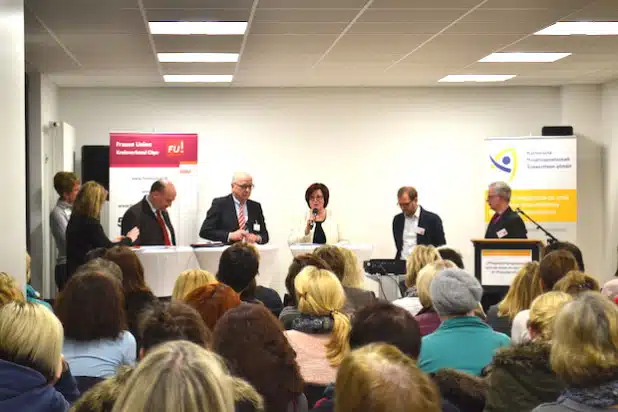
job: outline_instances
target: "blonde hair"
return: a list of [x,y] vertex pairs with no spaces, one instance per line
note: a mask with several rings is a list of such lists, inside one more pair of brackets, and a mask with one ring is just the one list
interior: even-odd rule
[[83,184],[75,199],[72,210],[76,213],[98,219],[100,218],[100,213],[103,205],[107,197],[107,192],[103,186],[94,181],[89,181]]
[[418,295],[420,302],[424,308],[429,308],[432,306],[432,302],[430,294],[430,284],[434,277],[441,271],[447,268],[455,268],[456,266],[451,260],[442,260],[434,262],[428,264],[419,271],[416,283]]
[[551,341],[552,337],[552,328],[557,314],[563,306],[572,300],[571,295],[561,292],[554,291],[543,294],[536,298],[532,303],[529,315],[528,326],[536,334],[535,338],[544,341]]
[[550,360],[552,368],[556,374],[570,386],[583,386],[594,380],[614,374],[618,364],[618,306],[598,292],[587,292],[580,295],[574,300],[564,306],[557,316],[553,326],[553,336]]
[[205,270],[199,269],[190,269],[182,272],[178,277],[175,282],[172,294],[172,300],[183,300],[190,292],[199,287],[211,283],[216,282],[215,276],[211,273]]
[[576,270],[570,271],[554,285],[553,290],[567,293],[571,295],[577,295],[583,292],[590,291],[600,292],[600,285],[596,278],[592,276]]
[[361,411],[384,412],[437,412],[441,410],[439,393],[433,382],[416,366],[416,362],[391,345],[381,343],[368,345],[354,351],[344,359],[338,371],[335,389],[335,412],[356,412]]
[[428,264],[437,261],[441,260],[438,249],[431,245],[416,245],[413,249],[407,259],[406,268],[406,276],[405,283],[408,288],[416,286],[417,276],[421,269]]
[[27,251],[26,254],[26,280],[27,284],[30,284],[31,280],[31,257]]
[[25,301],[24,295],[18,285],[16,281],[12,276],[5,272],[0,272],[0,306],[4,305],[12,301],[23,302]]
[[172,341],[160,345],[150,351],[135,369],[114,405],[113,412],[143,412],[157,410],[184,412],[204,412],[208,411],[225,412],[234,412],[234,402],[240,398],[251,400],[258,411],[263,409],[263,400],[250,385],[243,381],[232,377],[219,356],[193,343],[186,341]]
[[63,343],[63,329],[61,323],[51,311],[43,306],[35,303],[10,302],[0,308],[0,351],[4,360],[29,367],[39,372],[50,382],[55,378],[60,362]]
[[539,273],[539,262],[529,262],[522,266],[512,281],[507,293],[503,299],[498,305],[498,316],[507,316],[512,320],[520,311],[528,309],[535,298],[543,293]]
[[351,327],[349,317],[342,312],[346,298],[344,290],[338,278],[328,270],[319,269],[313,266],[307,266],[296,276],[295,285],[299,312],[319,316],[331,315],[334,320],[334,324],[330,340],[325,346],[326,350],[326,356],[330,363],[334,367],[338,366],[349,351],[349,344],[348,337]]
[[345,268],[343,278],[341,282],[343,285],[348,287],[364,289],[364,281],[365,283],[363,272],[358,263],[358,260],[354,252],[347,248],[339,247],[345,259]]

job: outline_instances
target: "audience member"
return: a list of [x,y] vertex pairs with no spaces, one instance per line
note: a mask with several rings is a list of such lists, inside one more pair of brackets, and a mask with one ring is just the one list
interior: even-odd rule
[[97,273],[101,275],[105,275],[110,276],[122,283],[123,281],[123,276],[122,269],[116,263],[101,257],[98,257],[88,261],[82,265],[75,271],[74,276],[85,273]]
[[494,331],[474,314],[481,300],[483,290],[477,279],[460,269],[445,269],[435,276],[430,285],[430,292],[433,305],[443,321],[440,326],[434,333],[423,337],[419,365],[422,370],[428,373],[434,372],[442,368],[450,368],[462,371],[473,375],[479,376],[484,368],[490,363],[496,350],[509,345],[510,341],[506,335]]
[[62,289],[67,279],[66,230],[71,214],[73,205],[80,188],[80,182],[76,175],[72,172],[66,172],[62,171],[55,174],[53,181],[54,188],[59,197],[55,205],[50,214],[50,227],[57,251],[55,267],[55,280],[58,290]]
[[225,284],[216,282],[202,286],[192,291],[184,298],[184,302],[195,309],[200,315],[208,328],[213,331],[219,319],[229,310],[236,307],[241,304],[240,296],[229,286]]
[[430,263],[442,260],[437,250],[434,246],[428,245],[418,245],[412,249],[412,253],[408,256],[406,266],[406,275],[404,285],[400,284],[403,297],[393,302],[396,305],[403,307],[415,315],[423,308],[418,297],[418,293],[416,285],[418,274],[423,267]]
[[100,258],[104,258],[105,254],[106,253],[108,248],[103,247],[99,247],[91,250],[86,254],[86,258],[85,259],[86,263],[93,260]]
[[355,350],[344,359],[337,374],[335,403],[337,412],[379,411],[432,412],[437,412],[441,411],[439,394],[433,382],[423,373],[419,370],[414,361],[393,346],[385,344],[372,344],[359,349]]
[[552,370],[566,384],[567,388],[554,403],[544,404],[536,408],[533,412],[590,411],[606,411],[618,407],[618,322],[618,307],[598,292],[587,292],[580,295],[561,309],[554,321],[550,359]]
[[347,286],[343,284],[346,274],[346,258],[340,247],[332,245],[323,245],[314,250],[314,255],[324,260],[338,279],[342,283],[345,296],[344,312],[350,316],[357,310],[372,303],[377,299],[373,292],[364,290],[360,288]]
[[13,277],[5,272],[0,272],[0,306],[1,306],[14,301],[20,302],[24,302],[25,300],[24,296],[17,283]]
[[543,293],[539,276],[539,262],[529,262],[522,266],[521,268],[513,279],[506,295],[501,302],[489,308],[487,316],[487,322],[495,331],[503,333],[510,337],[512,325],[512,321],[520,311],[529,309],[530,305],[535,298]]
[[231,377],[221,359],[213,353],[191,342],[185,341],[173,341],[162,344],[150,351],[131,375],[114,406],[113,412],[140,412],[163,411],[186,412],[235,412],[234,401],[246,399],[253,402],[257,411],[263,410],[263,402],[261,396],[248,384],[240,379]]
[[[271,288],[260,285],[259,286],[256,281],[255,298],[265,306],[277,317],[279,316],[283,308],[283,303],[279,294],[277,291]],[[247,244],[253,251],[257,257],[259,263],[261,259],[261,256],[258,248],[255,244],[247,243]]]
[[553,290],[567,293],[573,296],[589,291],[599,292],[600,288],[599,283],[595,277],[576,270],[570,271],[554,285]]
[[343,286],[346,287],[360,289],[364,289],[365,285],[365,279],[363,270],[359,265],[358,259],[355,253],[347,247],[338,247],[344,257],[344,274],[341,280]]
[[219,321],[214,331],[213,350],[225,359],[232,374],[244,379],[256,388],[264,399],[266,411],[293,411],[300,412],[308,410],[307,400],[304,394],[304,384],[296,359],[296,355],[285,336],[279,321],[263,305],[241,305],[228,311]]
[[350,322],[348,316],[343,313],[345,295],[342,285],[336,276],[329,271],[308,266],[301,271],[296,278],[295,283],[299,311],[301,315],[293,321],[291,330],[285,332],[288,339],[297,354],[297,361],[301,369],[301,373],[305,382],[317,385],[325,385],[335,380],[336,370],[343,358],[349,352],[348,334],[350,329]]
[[50,310],[53,310],[50,304],[41,299],[39,292],[34,289],[31,285],[31,259],[30,255],[26,251],[26,283],[27,281],[26,290],[26,298],[28,302],[41,304]]
[[64,328],[65,337],[63,353],[73,372],[76,377],[87,377],[104,378],[112,376],[120,365],[134,365],[136,357],[136,344],[134,336],[128,331],[124,308],[124,300],[120,283],[109,276],[102,276],[96,273],[86,273],[78,276],[71,277],[59,295],[55,303],[55,310]]
[[447,402],[455,406],[459,412],[483,412],[485,408],[488,385],[485,379],[452,369],[448,368],[444,368],[430,374],[431,379],[437,386],[443,400],[443,406]]
[[75,381],[68,366],[61,355],[63,340],[62,326],[52,312],[40,305],[14,301],[0,307],[0,411],[56,412],[69,411],[70,405],[79,395]]
[[557,241],[546,245],[543,251],[543,256],[555,251],[561,250],[570,252],[573,256],[577,263],[577,267],[573,270],[578,270],[584,272],[585,269],[582,252],[575,244],[568,242]]
[[459,251],[446,245],[438,247],[438,252],[443,260],[449,260],[455,264],[459,269],[465,269],[462,255]]
[[[440,316],[436,311],[431,300],[430,287],[432,281],[437,274],[441,271],[448,268],[456,268],[455,264],[450,261],[438,261],[426,265],[419,273],[417,280],[417,287],[418,297],[421,304],[422,308],[415,317],[420,326],[421,336],[425,336],[435,331],[440,326],[441,322]],[[413,299],[411,298],[403,298],[406,299]]]
[[608,298],[613,299],[618,296],[618,279],[612,279],[604,284],[601,290],[601,293],[608,297]]
[[556,377],[549,364],[553,323],[557,314],[564,305],[572,300],[571,296],[562,292],[549,292],[536,298],[533,302],[530,309],[529,329],[533,341],[510,347],[499,352],[495,356],[487,378],[489,385],[485,412],[498,412],[529,411],[542,403],[555,400],[564,388],[564,384]]
[[172,294],[172,301],[183,300],[190,292],[199,287],[211,283],[216,282],[216,277],[208,271],[200,269],[190,269],[182,272],[178,277],[175,282]]
[[124,366],[119,368],[115,375],[100,382],[95,385],[78,399],[72,407],[71,412],[112,412],[115,402],[126,385],[135,368]]

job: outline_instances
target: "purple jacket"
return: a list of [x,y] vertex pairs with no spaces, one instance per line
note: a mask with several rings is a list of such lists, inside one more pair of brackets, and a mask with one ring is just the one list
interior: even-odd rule
[[423,308],[415,317],[419,325],[422,337],[430,334],[436,330],[440,326],[441,322],[440,318],[437,312],[432,308]]

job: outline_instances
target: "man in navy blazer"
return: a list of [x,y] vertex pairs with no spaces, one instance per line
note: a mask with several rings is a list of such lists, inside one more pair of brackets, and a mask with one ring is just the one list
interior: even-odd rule
[[395,259],[406,259],[415,245],[432,245],[436,247],[446,244],[442,221],[440,217],[436,214],[428,211],[418,205],[418,193],[414,187],[407,186],[400,188],[397,194],[398,203],[403,213],[394,216],[392,227],[395,244],[397,251]]
[[248,199],[254,186],[251,176],[245,173],[236,173],[233,177],[231,186],[233,191],[230,195],[214,199],[200,230],[200,237],[214,241],[229,243],[244,241],[251,243],[265,244],[269,242],[269,237],[264,217],[260,203]]

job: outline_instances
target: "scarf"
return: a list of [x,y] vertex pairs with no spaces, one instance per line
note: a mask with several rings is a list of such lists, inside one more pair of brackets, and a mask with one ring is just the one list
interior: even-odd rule
[[406,291],[405,297],[418,297],[418,292],[416,286],[409,287]]
[[330,316],[319,316],[306,314],[302,314],[292,321],[292,329],[298,331],[311,334],[326,334],[332,332],[334,324],[334,319]]
[[561,399],[568,399],[587,406],[599,408],[608,408],[612,406],[618,405],[618,380],[613,380],[600,385],[588,388],[570,388],[565,390],[561,395]]

